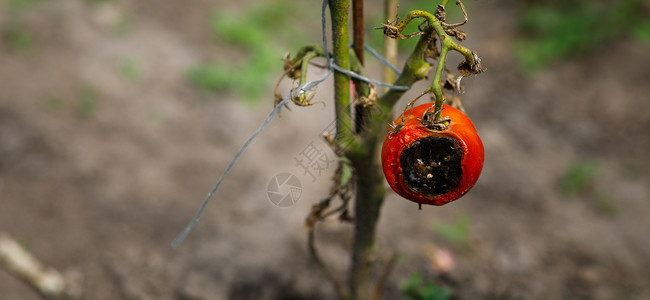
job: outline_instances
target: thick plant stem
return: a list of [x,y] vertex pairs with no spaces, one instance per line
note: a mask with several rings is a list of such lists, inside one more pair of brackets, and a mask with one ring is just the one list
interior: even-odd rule
[[[353,300],[366,298],[368,269],[369,265],[368,252],[373,242],[376,220],[380,206],[377,201],[381,202],[382,197],[377,198],[372,191],[366,191],[366,183],[361,181],[367,173],[377,172],[377,166],[357,164],[365,160],[352,160],[357,176],[357,193],[355,203],[355,231],[349,278],[349,298]],[[329,0],[332,21],[333,41],[333,51],[335,63],[344,68],[349,68],[350,63],[348,45],[349,41],[348,24],[350,5],[350,0]],[[349,108],[350,100],[349,77],[341,73],[335,73],[334,91],[337,121],[337,142],[348,140],[345,135],[352,134],[350,112],[344,110]],[[371,210],[357,210],[361,206],[367,206]],[[364,154],[373,152],[364,150],[358,152]],[[366,205],[361,203],[372,202]],[[375,186],[371,183],[367,186]]]
[[364,149],[367,150],[366,155],[352,161],[357,174],[357,188],[354,208],[355,214],[355,222],[354,237],[349,278],[350,292],[351,299],[368,299],[370,291],[369,273],[372,263],[374,248],[376,226],[384,196],[383,179],[381,172],[381,168],[377,162],[376,156],[377,152],[377,137],[370,138],[363,143]]
[[[348,25],[350,6],[350,0],[329,0],[329,4],[332,22],[333,56],[334,62],[343,69],[349,69],[350,65],[349,48],[349,34]],[[350,110],[350,80],[349,76],[337,71],[334,76],[334,92],[336,120],[336,141],[340,143],[352,140],[350,137],[353,133],[353,129]]]

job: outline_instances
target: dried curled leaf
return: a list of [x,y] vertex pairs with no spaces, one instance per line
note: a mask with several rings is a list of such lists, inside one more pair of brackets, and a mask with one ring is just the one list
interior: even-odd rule
[[382,27],[379,28],[384,30],[383,31],[384,35],[390,38],[395,39],[399,38],[400,36],[399,30],[394,25],[389,22],[388,24],[382,24]]
[[462,30],[454,27],[446,27],[444,32],[450,36],[452,36],[455,38],[459,41],[463,41],[467,38],[467,34]]
[[446,20],[446,10],[444,6],[442,5],[437,5],[437,9],[435,15],[436,19],[437,19],[442,22],[445,22]]
[[288,51],[284,56],[283,59],[284,63],[283,68],[286,75],[288,77],[292,79],[296,80],[300,77],[301,73],[302,60],[297,60],[290,58]]
[[375,107],[375,106],[377,99],[376,86],[372,85],[370,85],[370,91],[368,96],[360,96],[355,98],[354,101],[355,106],[360,106],[364,108],[370,108]]
[[[392,21],[392,23],[389,19],[386,24],[382,24],[381,28],[380,26],[374,29],[382,29],[385,36],[386,36],[393,39],[407,39],[411,37],[421,35],[426,33],[422,31],[415,32],[407,35],[405,35],[401,34],[401,32],[396,25],[398,21],[399,20]],[[420,28],[419,25],[418,28]]]
[[463,77],[467,77],[471,75],[482,73],[484,71],[481,65],[481,60],[476,53],[477,52],[472,51],[473,61],[474,62],[468,62],[468,60],[466,60],[460,63],[457,68]]
[[427,48],[425,51],[425,58],[430,58],[434,60],[438,59],[440,52],[437,45],[437,39],[434,35],[427,46]]

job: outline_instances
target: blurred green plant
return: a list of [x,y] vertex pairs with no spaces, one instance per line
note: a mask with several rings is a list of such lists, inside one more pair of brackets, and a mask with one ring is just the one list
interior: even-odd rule
[[641,178],[644,174],[645,170],[642,163],[636,159],[628,159],[623,163],[622,168],[622,174],[626,179],[631,180],[637,180]]
[[560,190],[563,195],[568,196],[575,196],[579,194],[582,194],[593,189],[595,184],[595,178],[598,172],[598,163],[595,161],[577,161],[568,166],[560,181]]
[[5,0],[5,5],[9,13],[20,13],[31,9],[36,7],[45,1],[42,0]]
[[33,36],[31,32],[22,22],[15,21],[7,24],[5,28],[2,31],[2,38],[12,53],[16,53],[23,54],[28,53],[34,49],[35,42]]
[[596,177],[598,176],[600,167],[598,161],[593,160],[587,161],[577,161],[568,166],[560,181],[560,192],[567,197],[572,197],[580,195],[584,196],[589,200],[588,204],[592,206],[598,213],[608,217],[614,217],[618,212],[618,207],[608,190],[599,189],[596,185]]
[[596,195],[594,205],[598,212],[605,216],[610,217],[614,217],[618,212],[618,207],[616,203],[612,197],[607,194],[601,193]]
[[586,52],[612,38],[630,33],[636,38],[640,40],[650,41],[650,18],[642,9],[645,1],[641,0],[627,0],[603,2],[582,0],[553,0],[549,1],[532,1],[523,7],[519,21],[522,37],[514,50],[523,72],[535,72],[554,62],[571,55],[575,55]]
[[98,110],[99,105],[99,101],[96,89],[88,84],[82,86],[80,95],[79,96],[77,104],[77,112],[80,117],[85,118],[90,118],[94,116]]
[[645,20],[640,22],[639,22],[638,26],[634,28],[633,32],[635,37],[640,41],[646,44],[650,45],[650,21]]
[[89,3],[94,4],[101,4],[103,3],[114,2],[114,0],[87,0]]
[[54,113],[58,113],[63,109],[64,105],[64,103],[61,97],[54,95],[48,95],[43,101],[42,103],[43,107],[47,112]]
[[452,298],[452,292],[450,289],[440,286],[434,282],[424,282],[420,273],[415,272],[411,274],[408,280],[404,282],[400,285],[400,289],[402,290],[403,294],[401,298],[403,300],[446,300]]
[[302,2],[298,2],[286,0],[277,0],[255,5],[237,13],[229,11],[216,11],[211,14],[211,30],[220,44],[227,44],[243,53],[243,57],[234,60],[233,57],[218,57],[213,60],[191,68],[188,73],[188,77],[191,82],[205,92],[212,93],[224,91],[230,91],[242,96],[247,100],[252,103],[263,95],[269,93],[269,83],[277,68],[282,65],[283,49],[296,48],[307,40],[305,29],[295,24],[305,20],[300,13]]
[[139,80],[141,71],[139,64],[135,60],[130,58],[120,60],[117,64],[117,71],[120,77],[124,80],[130,82],[136,82]]
[[25,23],[22,17],[24,13],[35,8],[44,2],[43,0],[4,0],[4,7],[7,13],[2,15],[7,19],[0,19],[0,35],[2,39],[12,53],[25,54],[31,52],[35,47],[35,40],[33,34]]
[[467,247],[469,244],[469,236],[470,222],[469,218],[466,214],[462,214],[456,218],[455,223],[439,222],[434,223],[433,228],[434,232],[443,238],[447,240],[457,246],[462,247]]
[[122,14],[117,21],[113,24],[112,23],[111,29],[112,33],[119,36],[123,36],[127,35],[132,32],[135,26],[134,18],[131,16],[124,14]]

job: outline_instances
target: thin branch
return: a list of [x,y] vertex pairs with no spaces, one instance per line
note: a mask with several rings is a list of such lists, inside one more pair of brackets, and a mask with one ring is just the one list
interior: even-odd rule
[[74,274],[65,274],[46,266],[23,247],[14,239],[6,234],[0,232],[0,265],[12,274],[19,278],[24,280],[44,297],[48,299],[77,299],[81,298],[82,294],[81,280],[80,276],[73,276]]

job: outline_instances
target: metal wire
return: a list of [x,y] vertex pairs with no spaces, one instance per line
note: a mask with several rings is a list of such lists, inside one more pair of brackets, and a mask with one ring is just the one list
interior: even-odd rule
[[[185,228],[175,237],[171,243],[171,247],[175,249],[184,241],[198,222],[203,214],[208,204],[214,196],[220,186],[232,169],[237,161],[249,146],[254,139],[266,128],[279,113],[282,108],[294,97],[298,97],[301,95],[314,89],[331,75],[334,70],[345,74],[363,81],[397,90],[408,90],[409,86],[402,86],[392,85],[369,78],[343,68],[335,64],[329,54],[327,46],[326,23],[326,16],[327,0],[324,0],[322,4],[321,16],[322,32],[322,40],[325,57],[328,63],[328,72],[317,80],[307,82],[299,86],[286,95],[271,111],[263,122],[257,129],[245,142],[233,157],[216,183],[207,195],[195,215]],[[399,74],[399,70],[373,50],[368,50],[373,48],[368,47],[366,48],[370,53]]]

